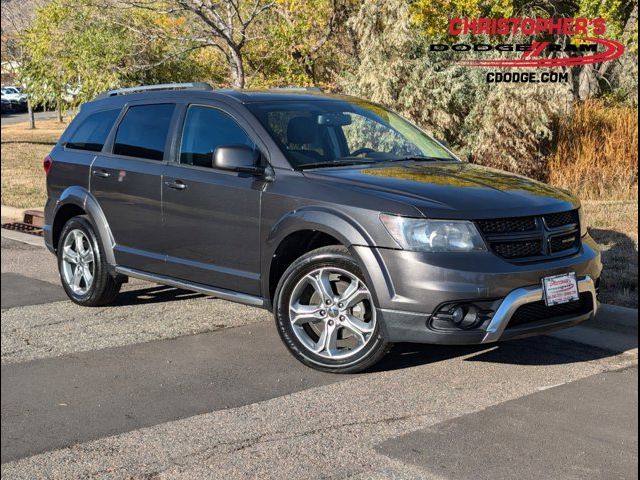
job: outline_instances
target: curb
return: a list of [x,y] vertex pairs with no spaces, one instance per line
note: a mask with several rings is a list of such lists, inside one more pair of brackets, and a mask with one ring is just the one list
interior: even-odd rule
[[571,328],[548,334],[552,337],[597,347],[601,349],[616,352],[638,351],[638,310],[619,306],[602,304],[595,318]]
[[0,229],[0,236],[7,239],[27,244],[38,247],[45,248],[44,238],[39,236],[32,235],[16,231],[4,229]]
[[615,329],[631,329],[637,332],[638,326],[638,310],[631,308],[614,305],[602,304],[600,309],[595,318],[582,325],[597,328],[600,326],[609,327],[613,326],[622,328]]

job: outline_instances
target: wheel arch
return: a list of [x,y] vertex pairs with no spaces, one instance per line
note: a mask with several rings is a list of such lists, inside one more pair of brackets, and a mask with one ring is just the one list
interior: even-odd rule
[[371,287],[372,294],[377,301],[375,286],[379,283],[372,280],[379,275],[371,275],[371,268],[379,268],[381,265],[371,265],[370,258],[365,259],[360,254],[361,249],[354,247],[370,247],[375,246],[373,240],[363,227],[342,212],[328,208],[320,207],[307,207],[289,213],[281,218],[270,231],[267,239],[264,258],[263,292],[269,306],[273,305],[274,295],[279,281],[288,267],[293,261],[309,251],[328,245],[341,245],[347,248],[351,254],[361,266],[366,281]]
[[78,186],[74,186],[66,189],[59,198],[53,216],[51,231],[53,247],[56,251],[59,240],[59,236],[65,223],[71,218],[78,215],[87,215],[97,235],[103,249],[106,262],[111,266],[116,265],[114,251],[115,242],[112,233],[105,216],[97,200],[87,189]]

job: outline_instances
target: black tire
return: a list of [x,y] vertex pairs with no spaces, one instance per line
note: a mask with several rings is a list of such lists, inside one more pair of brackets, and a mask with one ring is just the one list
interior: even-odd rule
[[[87,216],[83,215],[71,218],[64,226],[60,235],[57,251],[58,265],[62,285],[66,293],[71,300],[76,303],[83,306],[102,306],[110,304],[114,301],[118,294],[122,283],[118,281],[109,273],[101,243],[96,234],[91,222]],[[68,235],[75,230],[81,230],[89,241],[93,250],[94,258],[94,269],[93,282],[85,294],[78,294],[72,290],[65,280],[63,272],[63,246]]]
[[274,299],[274,315],[277,328],[281,338],[292,355],[298,360],[308,366],[318,370],[333,373],[355,373],[368,369],[379,361],[387,352],[390,346],[382,334],[379,320],[365,347],[354,356],[346,359],[330,359],[317,355],[304,345],[295,335],[289,317],[289,302],[296,284],[307,274],[320,267],[336,267],[347,271],[356,276],[366,286],[365,278],[359,265],[344,246],[328,246],[311,251],[294,261],[284,273],[279,282]]

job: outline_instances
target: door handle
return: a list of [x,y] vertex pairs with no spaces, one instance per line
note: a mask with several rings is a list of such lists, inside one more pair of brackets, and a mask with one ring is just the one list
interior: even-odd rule
[[103,178],[107,178],[111,176],[111,173],[103,169],[99,169],[101,170],[93,170],[93,174],[98,177]]
[[181,181],[179,180],[175,180],[177,181],[165,181],[165,185],[170,188],[178,190],[182,190],[187,188],[187,185]]

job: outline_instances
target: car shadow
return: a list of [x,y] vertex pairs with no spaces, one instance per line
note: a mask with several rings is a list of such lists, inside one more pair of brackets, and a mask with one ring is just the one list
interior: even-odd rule
[[146,304],[158,303],[206,297],[205,295],[195,292],[167,286],[158,285],[151,287],[124,291],[119,294],[112,305],[115,306],[122,306]]
[[604,268],[601,280],[601,287],[602,300],[606,303],[613,303],[625,306],[637,308],[638,268],[638,251],[636,242],[625,234],[611,230],[603,229],[589,229],[590,234],[602,248],[602,260]]
[[368,372],[389,371],[430,364],[451,359],[465,357],[464,361],[506,364],[528,366],[543,366],[585,362],[610,357],[618,354],[619,352],[548,336],[538,336],[529,338],[484,345],[456,346],[409,344],[396,344],[386,356]]

